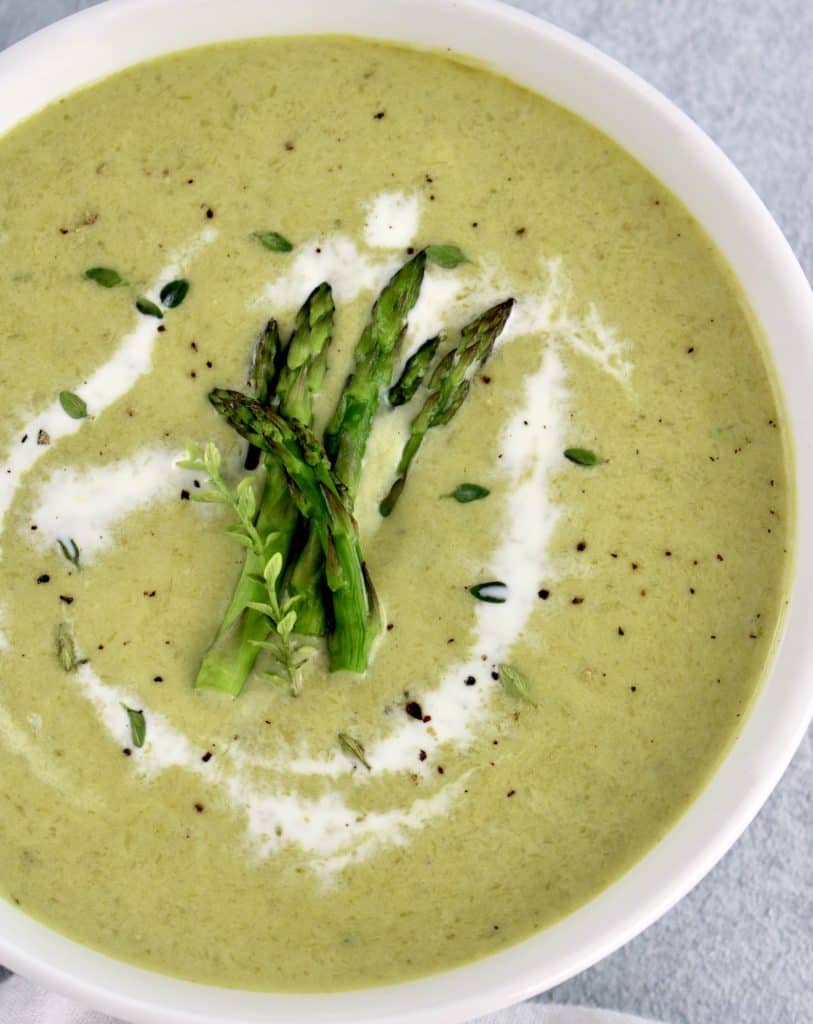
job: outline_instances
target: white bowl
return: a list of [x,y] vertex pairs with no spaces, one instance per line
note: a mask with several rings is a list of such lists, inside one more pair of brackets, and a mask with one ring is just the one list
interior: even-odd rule
[[487,0],[187,0],[111,0],[43,30],[0,55],[0,132],[63,94],[143,59],[204,43],[257,35],[340,32],[459,52],[474,57],[586,118],[626,148],[684,202],[724,253],[740,281],[769,342],[784,394],[796,452],[798,534],[796,579],[784,635],[769,676],[739,738],[711,782],[665,839],[609,889],[562,921],[521,944],[477,963],[406,984],[325,996],[245,993],[174,980],[109,959],[48,930],[7,904],[0,904],[0,962],[74,999],[139,1024],[209,1024],[365,1022],[456,1024],[531,996],[587,968],[647,927],[695,885],[737,839],[779,780],[813,715],[813,393],[813,294],[780,230],[744,179],[700,129],[651,87],[588,45],[535,18]]

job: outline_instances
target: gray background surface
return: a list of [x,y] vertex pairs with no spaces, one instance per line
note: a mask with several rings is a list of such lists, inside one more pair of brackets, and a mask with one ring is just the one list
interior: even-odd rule
[[[667,916],[616,954],[541,998],[629,1011],[672,1024],[813,1024],[813,733],[809,733],[781,784],[750,829],[710,875]],[[514,0],[514,5],[541,16],[593,43],[659,88],[702,126],[743,171],[784,230],[810,280],[813,276],[813,0]],[[0,49],[61,16],[92,5],[99,0],[0,0]]]

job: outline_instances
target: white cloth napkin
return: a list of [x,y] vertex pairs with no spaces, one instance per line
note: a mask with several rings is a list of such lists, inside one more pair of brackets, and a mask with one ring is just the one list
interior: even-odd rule
[[[0,1024],[126,1024],[98,1012],[82,1009],[65,998],[51,993],[16,975],[0,981]],[[471,1024],[652,1024],[640,1018],[609,1011],[557,1005],[525,1003],[499,1013],[480,1018]]]

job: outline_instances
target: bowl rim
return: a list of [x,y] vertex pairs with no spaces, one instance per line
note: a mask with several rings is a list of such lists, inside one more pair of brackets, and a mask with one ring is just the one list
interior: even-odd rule
[[658,844],[604,892],[550,928],[484,960],[401,984],[325,995],[292,995],[233,991],[170,978],[116,961],[56,934],[8,904],[0,903],[0,960],[13,969],[80,1002],[142,1024],[258,1024],[262,1021],[457,1024],[537,994],[599,961],[655,921],[702,878],[739,837],[780,779],[813,716],[813,443],[813,408],[807,399],[813,385],[813,294],[785,238],[748,183],[703,131],[652,86],[590,45],[524,11],[491,0],[301,0],[295,5],[252,0],[109,0],[44,28],[0,54],[0,75],[7,86],[0,96],[0,133],[55,98],[139,60],[211,41],[263,35],[332,31],[421,47],[451,47],[585,118],[631,153],[688,207],[728,260],[765,335],[784,395],[785,415],[796,450],[796,577],[771,668],[734,744],[703,791]]

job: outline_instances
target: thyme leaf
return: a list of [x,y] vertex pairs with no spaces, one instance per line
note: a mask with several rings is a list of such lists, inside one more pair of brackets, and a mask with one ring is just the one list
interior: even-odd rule
[[64,671],[69,673],[75,671],[78,665],[78,660],[74,638],[72,630],[68,623],[63,622],[57,627],[56,640],[56,651],[58,659]]
[[459,485],[451,492],[442,497],[452,498],[460,503],[468,503],[486,498],[491,493],[488,489],[477,484],[468,483],[464,483]]
[[127,283],[116,270],[104,267],[94,267],[87,269],[84,273],[84,277],[89,280],[94,282],[104,288],[113,288]]
[[360,762],[368,771],[372,770],[371,766],[366,759],[365,749],[361,742],[352,736],[341,731],[338,735],[338,741],[343,751],[351,757]]
[[185,299],[189,290],[189,282],[185,279],[178,279],[170,282],[163,286],[160,292],[160,302],[167,308],[174,308],[180,306]]
[[602,460],[591,450],[580,448],[568,448],[563,453],[566,458],[575,464],[586,467],[591,467],[599,464]]
[[529,682],[522,672],[511,665],[501,664],[498,669],[499,680],[505,692],[513,698],[528,703],[534,707],[538,707],[530,695],[530,686]]
[[293,250],[293,245],[287,238],[275,231],[269,231],[267,232],[254,232],[253,237],[265,248],[270,251],[280,253],[286,253]]
[[70,548],[60,539],[56,540],[62,553],[66,560],[73,564],[78,571],[81,568],[80,563],[80,550],[75,540],[71,537],[68,541]]
[[445,269],[453,269],[461,264],[469,261],[458,246],[447,244],[434,244],[426,247],[426,255],[429,260],[439,266]]
[[146,733],[146,721],[142,710],[136,710],[122,703],[122,707],[126,712],[129,720],[132,742],[136,748],[140,748],[144,745]]
[[137,298],[135,303],[136,307],[143,315],[152,316],[159,319],[163,319],[163,313],[157,304],[146,297],[140,294]]
[[470,593],[476,598],[486,603],[493,603],[498,604],[505,603],[507,599],[507,585],[501,581],[488,581],[468,588]]
[[70,391],[64,390],[59,393],[59,400],[63,409],[71,418],[76,419],[86,418],[88,414],[87,406],[85,402],[81,397]]

